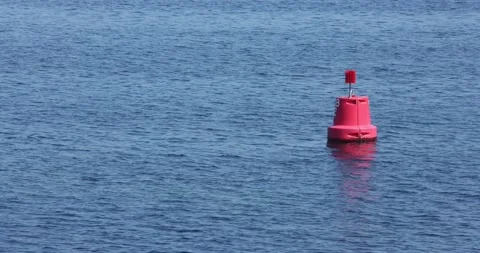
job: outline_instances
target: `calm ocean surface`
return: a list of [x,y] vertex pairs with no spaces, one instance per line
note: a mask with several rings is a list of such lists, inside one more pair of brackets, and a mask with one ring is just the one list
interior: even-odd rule
[[[386,252],[480,252],[480,85],[480,2],[476,0],[424,1],[246,0],[82,1],[38,0],[24,1],[2,0],[0,9],[0,252]],[[369,95],[373,122],[379,129],[379,141],[375,144],[326,146],[327,127],[332,123],[335,97],[347,94],[347,88],[343,83],[343,71],[349,68],[358,70],[357,94]]]

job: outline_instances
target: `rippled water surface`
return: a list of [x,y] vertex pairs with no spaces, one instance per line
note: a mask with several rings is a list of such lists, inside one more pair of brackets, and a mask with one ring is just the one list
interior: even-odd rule
[[[480,67],[480,3],[474,0],[452,1],[332,1],[289,0],[125,1],[7,1],[0,2],[0,252],[480,252],[480,191],[478,130],[480,126],[478,75]],[[369,95],[373,122],[379,129],[379,142],[370,144],[326,145],[326,129],[332,122],[335,97],[346,93],[342,72],[349,67],[358,70],[357,94]]]

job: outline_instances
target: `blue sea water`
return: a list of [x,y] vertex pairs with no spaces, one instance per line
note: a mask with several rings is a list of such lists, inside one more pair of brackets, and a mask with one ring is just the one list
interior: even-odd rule
[[[479,137],[480,2],[473,0],[440,1],[418,0],[407,1],[213,0],[114,1],[2,0],[0,9],[0,252],[480,252],[480,150]],[[372,120],[379,130],[378,143],[327,146],[325,133],[333,118],[335,97],[346,94],[342,71],[349,68],[358,70],[356,93],[370,96]]]

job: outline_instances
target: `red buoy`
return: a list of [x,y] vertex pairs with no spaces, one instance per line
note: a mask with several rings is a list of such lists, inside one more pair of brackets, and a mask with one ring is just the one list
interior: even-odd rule
[[336,99],[336,109],[334,117],[333,125],[328,128],[328,140],[331,141],[351,142],[366,141],[375,141],[377,137],[377,127],[371,124],[371,120],[369,106],[369,100],[367,96],[359,96],[353,95],[353,91],[351,85],[355,83],[356,73],[354,70],[347,70],[345,73],[345,81],[349,86],[349,92],[348,96],[341,96]]

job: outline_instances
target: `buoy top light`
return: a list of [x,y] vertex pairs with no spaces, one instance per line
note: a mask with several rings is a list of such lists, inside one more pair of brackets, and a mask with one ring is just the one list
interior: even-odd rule
[[345,73],[345,83],[348,84],[349,84],[349,90],[348,97],[352,97],[353,95],[352,83],[353,84],[355,84],[356,80],[356,71],[354,70],[346,70]]
[[356,80],[356,71],[354,70],[346,70],[345,73],[345,83],[348,84],[355,84]]

